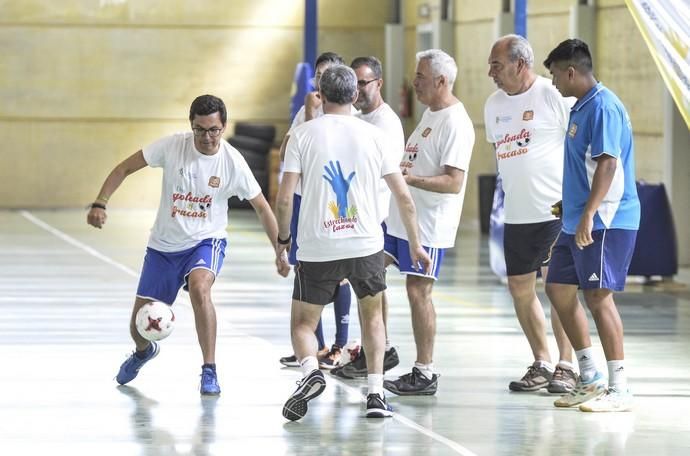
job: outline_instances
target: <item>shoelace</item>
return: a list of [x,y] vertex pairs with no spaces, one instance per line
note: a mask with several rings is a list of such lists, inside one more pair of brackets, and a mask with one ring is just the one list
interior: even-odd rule
[[537,376],[536,367],[532,365],[531,364],[528,368],[527,373],[523,376],[522,381],[529,380],[530,380]]

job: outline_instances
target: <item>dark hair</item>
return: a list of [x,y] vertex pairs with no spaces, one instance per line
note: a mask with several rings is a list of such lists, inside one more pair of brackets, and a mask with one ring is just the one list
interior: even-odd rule
[[357,90],[357,79],[353,69],[347,66],[335,64],[329,67],[323,74],[320,81],[320,90],[327,101],[335,104],[342,105],[352,103]]
[[322,63],[340,64],[344,64],[343,58],[339,55],[333,52],[324,52],[318,57],[315,63],[315,69]]
[[196,98],[192,103],[190,108],[189,119],[191,123],[196,115],[203,116],[210,115],[216,112],[220,114],[222,124],[226,126],[227,116],[227,111],[224,102],[219,98],[212,95],[203,95]]
[[358,57],[354,59],[350,65],[352,69],[356,69],[362,66],[366,66],[371,69],[372,72],[377,79],[382,79],[382,66],[380,61],[376,57],[372,56],[367,57]]
[[560,64],[564,63],[571,66],[581,73],[591,73],[593,68],[591,54],[587,45],[584,41],[577,39],[567,39],[559,44],[557,47],[550,52],[547,58],[543,63],[548,70],[553,63]]

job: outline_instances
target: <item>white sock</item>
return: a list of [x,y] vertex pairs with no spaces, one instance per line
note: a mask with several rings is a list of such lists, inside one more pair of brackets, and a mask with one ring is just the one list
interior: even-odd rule
[[314,356],[308,356],[300,360],[300,364],[303,375],[305,377],[310,374],[314,370],[319,370],[319,364],[317,358]]
[[554,366],[549,362],[542,360],[538,360],[533,363],[537,367],[542,367],[546,368],[549,372],[553,373],[554,371]]
[[575,352],[578,363],[581,379],[586,383],[591,381],[595,377],[597,372],[597,368],[594,361],[593,351],[591,346],[580,350],[576,350]]
[[559,367],[573,371],[575,370],[575,367],[573,363],[568,361],[563,360],[559,360],[557,366],[561,366]]
[[368,374],[367,380],[368,384],[368,394],[378,394],[382,398],[384,397],[383,386],[383,381],[384,377],[383,374]]
[[417,362],[415,362],[414,367],[416,367],[426,378],[430,380],[432,379],[434,374],[433,369],[433,363],[426,364],[422,364]]
[[609,387],[612,387],[618,391],[623,392],[627,390],[627,378],[624,366],[624,360],[612,360],[607,362],[608,371],[609,377]]
[[385,349],[386,353],[388,351],[392,348],[392,345],[389,339],[387,337],[385,344]]

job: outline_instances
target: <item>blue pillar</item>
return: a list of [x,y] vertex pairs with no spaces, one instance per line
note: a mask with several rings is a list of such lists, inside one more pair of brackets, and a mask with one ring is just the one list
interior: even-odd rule
[[527,38],[527,0],[514,0],[514,33],[523,37]]
[[305,11],[304,34],[304,61],[312,65],[314,64],[317,56],[317,33],[318,29],[317,20],[317,0],[305,0]]

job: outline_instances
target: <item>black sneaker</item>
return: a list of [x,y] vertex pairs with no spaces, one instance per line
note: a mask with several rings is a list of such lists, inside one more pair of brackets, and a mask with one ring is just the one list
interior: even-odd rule
[[326,386],[325,378],[320,370],[313,370],[312,372],[297,383],[298,387],[286,402],[282,413],[284,417],[291,421],[295,421],[304,417],[308,409],[308,401],[320,395],[324,390]]
[[399,377],[397,380],[385,380],[383,385],[386,390],[401,396],[410,395],[434,395],[437,390],[439,374],[433,374],[432,378],[428,379],[418,368],[413,367],[412,372]]
[[382,397],[378,394],[369,394],[367,397],[367,403],[366,418],[382,418],[389,417],[393,416],[393,410],[391,406],[386,403],[385,397]]
[[296,355],[292,354],[294,355],[283,357],[282,356],[279,360],[280,363],[287,367],[300,367],[300,365],[296,357]]
[[323,355],[325,356],[319,356],[318,360],[320,368],[325,369],[331,370],[337,366],[341,358],[342,348],[334,343],[330,350]]
[[356,358],[352,361],[346,364],[337,367],[331,370],[331,374],[341,378],[349,379],[362,378],[367,377],[367,366],[365,354],[363,349],[360,349]]
[[533,365],[529,366],[525,375],[518,381],[511,381],[508,388],[512,391],[521,392],[530,392],[539,390],[539,389],[547,387],[552,378],[553,374],[549,370],[542,366],[538,366],[536,362]]
[[397,366],[400,362],[398,354],[395,348],[391,347],[390,349],[385,352],[384,359],[383,367],[384,373],[389,370]]

